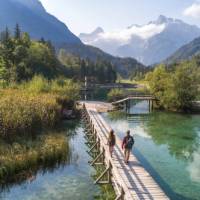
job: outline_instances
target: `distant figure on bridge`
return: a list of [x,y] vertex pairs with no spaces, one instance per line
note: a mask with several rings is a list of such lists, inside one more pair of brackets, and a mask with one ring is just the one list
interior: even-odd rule
[[115,135],[113,130],[112,129],[109,133],[108,142],[109,147],[109,151],[112,158],[112,155],[116,141]]
[[122,149],[124,149],[125,162],[127,165],[129,161],[130,153],[131,151],[135,141],[134,142],[134,138],[130,135],[130,130],[128,130],[125,137],[124,138],[122,144]]

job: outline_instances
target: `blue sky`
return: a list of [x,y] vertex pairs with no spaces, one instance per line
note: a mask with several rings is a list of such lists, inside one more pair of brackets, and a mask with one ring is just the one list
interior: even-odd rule
[[107,31],[117,30],[125,28],[133,24],[144,24],[152,20],[155,20],[161,14],[169,17],[181,19],[188,23],[193,24],[200,26],[200,0],[40,0],[43,4],[47,11],[54,15],[68,26],[71,31],[77,35],[81,32],[90,32],[100,25],[103,28]]

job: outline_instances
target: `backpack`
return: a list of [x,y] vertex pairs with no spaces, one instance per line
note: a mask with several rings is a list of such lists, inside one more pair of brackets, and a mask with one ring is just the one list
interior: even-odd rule
[[128,149],[132,149],[132,148],[134,144],[134,140],[132,136],[131,135],[128,139],[127,137],[127,143],[126,141],[125,148]]

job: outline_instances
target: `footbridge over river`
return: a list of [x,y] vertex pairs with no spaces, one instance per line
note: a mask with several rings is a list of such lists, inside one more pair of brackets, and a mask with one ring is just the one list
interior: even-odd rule
[[130,160],[129,165],[125,164],[123,156],[123,152],[121,148],[121,142],[122,142],[116,133],[116,144],[114,148],[113,157],[110,156],[109,152],[109,148],[107,144],[107,140],[108,134],[111,128],[106,122],[101,115],[100,112],[110,110],[113,105],[105,103],[97,102],[78,102],[82,107],[82,116],[85,122],[86,130],[86,136],[90,149],[88,152],[92,157],[91,166],[105,166],[105,169],[99,176],[95,181],[96,184],[112,184],[115,190],[116,194],[116,200],[165,200],[169,199],[165,193],[133,154],[130,155]]
[[132,96],[129,96],[125,98],[121,99],[117,101],[112,102],[111,104],[115,107],[120,107],[122,106],[126,108],[126,110],[129,110],[131,106],[132,101],[133,102],[137,103],[139,101],[146,101],[148,103],[149,111],[150,113],[153,109],[153,101],[157,100],[156,99],[156,98],[150,95],[136,95]]

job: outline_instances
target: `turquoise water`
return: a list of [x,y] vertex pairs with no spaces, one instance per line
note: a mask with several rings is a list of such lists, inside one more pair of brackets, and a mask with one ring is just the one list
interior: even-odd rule
[[3,190],[0,194],[0,200],[61,200],[65,199],[78,200],[92,200],[102,195],[102,192],[99,186],[93,184],[93,180],[92,176],[95,172],[94,169],[89,166],[88,162],[90,158],[86,152],[87,148],[85,144],[84,134],[83,129],[81,125],[76,125],[74,128],[74,124],[69,124],[69,123],[65,125],[67,129],[61,132],[67,136],[65,137],[70,139],[70,149],[71,149],[69,161],[66,165],[60,166],[51,170],[38,172],[37,176],[32,182],[26,181],[21,184],[16,184],[12,186],[8,186],[8,188]]
[[[105,114],[103,115],[121,138],[125,135],[124,131],[129,129],[134,136],[136,141],[134,151],[134,153],[163,189],[172,200],[200,200],[200,115],[185,115],[162,112],[156,112],[148,114],[127,115],[121,112],[114,112],[116,113]],[[143,107],[145,111],[147,107]]]

